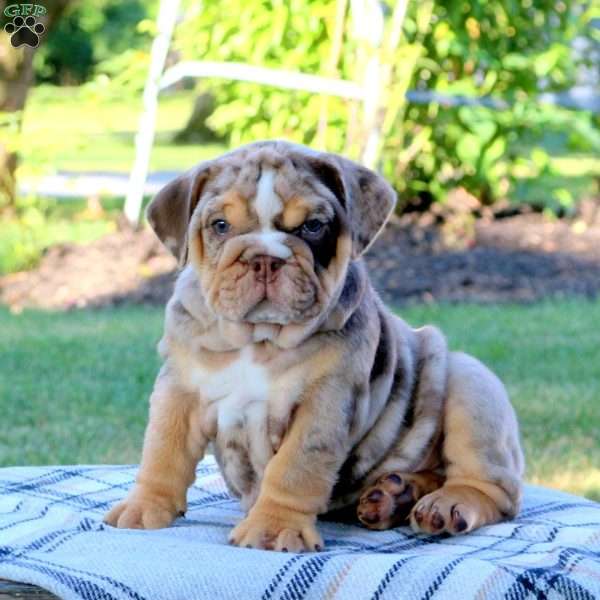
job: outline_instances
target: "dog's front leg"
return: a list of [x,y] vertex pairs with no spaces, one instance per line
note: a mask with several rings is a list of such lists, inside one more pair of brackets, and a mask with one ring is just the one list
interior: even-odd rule
[[104,519],[107,524],[122,528],[156,529],[168,526],[177,516],[185,513],[187,505],[186,497],[188,487],[194,482],[196,465],[203,455],[207,444],[207,439],[203,432],[197,396],[181,389],[174,383],[167,370],[163,368],[150,399],[150,417],[146,431],[141,465],[134,486],[125,500],[114,506]]
[[319,382],[309,388],[302,401],[290,428],[280,448],[267,465],[257,500],[247,516],[230,534],[230,542],[240,546],[296,552],[306,550],[317,551],[323,548],[323,542],[316,528],[317,515],[325,511],[339,470],[348,452],[348,441],[350,392],[344,397],[344,383]]

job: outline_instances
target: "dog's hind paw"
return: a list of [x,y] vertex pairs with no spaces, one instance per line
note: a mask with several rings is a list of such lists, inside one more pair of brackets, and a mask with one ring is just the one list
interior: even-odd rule
[[391,472],[382,476],[371,486],[365,489],[361,496],[357,510],[357,516],[361,523],[370,529],[382,530],[405,524],[415,503],[425,494],[440,487],[443,482],[443,478],[433,472],[413,473],[408,474],[395,472]]
[[371,529],[387,529],[400,524],[406,520],[416,501],[414,494],[414,489],[410,482],[400,475],[395,473],[391,473],[382,477],[372,486],[366,489],[360,499],[357,511],[357,515],[362,524]]
[[487,496],[477,489],[463,485],[455,486],[445,486],[421,498],[414,507],[410,516],[411,527],[414,531],[435,534],[448,533],[454,535],[464,534],[484,525],[501,521],[501,515],[495,503]]

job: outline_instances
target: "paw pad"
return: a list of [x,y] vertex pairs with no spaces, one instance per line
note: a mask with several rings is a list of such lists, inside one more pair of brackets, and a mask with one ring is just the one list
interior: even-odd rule
[[375,489],[369,493],[366,498],[366,500],[372,502],[376,502],[380,500],[384,497],[384,492],[378,489]]
[[445,524],[444,518],[442,516],[439,512],[435,511],[431,516],[431,524],[434,529],[438,530],[443,528]]
[[451,517],[453,525],[455,530],[460,533],[466,530],[468,525],[466,521],[457,508],[453,506],[451,513]]
[[382,477],[362,494],[357,511],[357,516],[364,525],[372,529],[385,529],[399,525],[406,520],[415,502],[413,486],[396,473],[392,473]]
[[36,18],[30,15],[25,18],[21,16],[15,16],[12,21],[6,24],[4,28],[5,32],[10,36],[11,45],[15,48],[25,45],[34,48],[38,46],[39,42],[39,36],[43,34],[45,30],[44,24],[36,22]]

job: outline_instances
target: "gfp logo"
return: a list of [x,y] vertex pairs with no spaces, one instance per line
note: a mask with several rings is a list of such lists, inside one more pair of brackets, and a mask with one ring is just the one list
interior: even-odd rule
[[4,28],[5,32],[10,36],[11,45],[16,48],[25,45],[35,48],[39,43],[39,36],[44,33],[45,29],[42,23],[37,22],[36,17],[44,15],[47,11],[44,6],[35,4],[13,4],[6,7],[3,14],[8,17],[12,17],[12,21],[6,24]]
[[4,11],[4,15],[8,17],[14,17],[19,16],[26,17],[30,15],[37,17],[45,15],[47,13],[47,9],[43,6],[34,4],[13,4],[6,7]]

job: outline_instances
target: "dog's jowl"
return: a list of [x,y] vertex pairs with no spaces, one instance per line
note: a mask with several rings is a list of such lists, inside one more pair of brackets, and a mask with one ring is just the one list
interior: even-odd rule
[[180,261],[181,272],[166,310],[165,332],[159,348],[164,361],[150,400],[150,415],[137,482],[126,499],[111,510],[105,521],[119,527],[164,528],[186,510],[186,491],[194,480],[195,468],[210,442],[231,492],[239,497],[248,514],[231,533],[230,542],[244,546],[292,551],[317,550],[324,546],[316,526],[317,515],[342,509],[369,528],[383,529],[409,523],[415,531],[459,534],[515,515],[519,508],[523,465],[516,418],[502,383],[484,365],[468,355],[448,351],[444,336],[433,326],[414,330],[384,307],[371,286],[361,257],[387,220],[395,204],[395,193],[380,176],[346,159],[280,141],[254,143],[194,168],[165,187],[150,204],[147,218],[159,237]]

